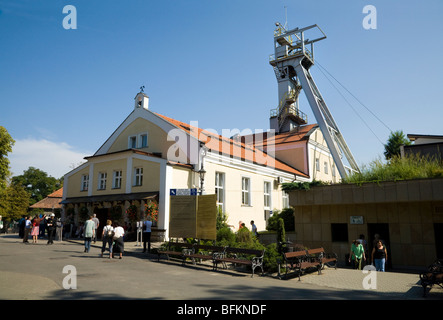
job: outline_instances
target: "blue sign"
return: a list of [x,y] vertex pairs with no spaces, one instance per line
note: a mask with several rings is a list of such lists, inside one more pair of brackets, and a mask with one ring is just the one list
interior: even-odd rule
[[189,195],[193,196],[197,196],[197,188],[193,188],[189,189],[170,189],[170,196],[189,196]]

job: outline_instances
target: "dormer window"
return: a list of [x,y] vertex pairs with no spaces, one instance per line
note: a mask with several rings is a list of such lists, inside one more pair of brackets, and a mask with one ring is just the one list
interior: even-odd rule
[[129,149],[133,149],[137,148],[137,136],[130,136],[128,140],[128,147]]
[[148,147],[148,133],[144,133],[139,135],[139,147],[142,148]]

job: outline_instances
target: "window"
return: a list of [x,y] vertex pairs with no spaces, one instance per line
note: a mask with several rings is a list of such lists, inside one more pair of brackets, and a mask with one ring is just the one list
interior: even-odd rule
[[139,137],[140,144],[140,148],[148,147],[148,134],[146,133],[142,134]]
[[242,177],[242,205],[249,205],[251,204],[250,193],[250,178],[244,177]]
[[102,172],[100,173],[99,174],[98,185],[98,189],[101,190],[105,190],[106,188],[107,173],[106,172]]
[[331,226],[331,237],[332,242],[348,242],[348,227],[347,223],[332,223]]
[[316,171],[320,171],[320,165],[319,158],[317,158],[316,157],[315,162]]
[[328,164],[325,160],[324,165],[324,170],[325,174],[328,174]]
[[137,137],[135,136],[130,136],[129,139],[128,148],[137,148]]
[[336,175],[335,164],[332,164],[332,170],[331,168],[332,174],[333,175],[331,176],[336,177]]
[[288,208],[289,208],[289,197],[287,192],[285,191],[283,191],[282,194],[282,207],[283,209]]
[[221,212],[224,212],[224,183],[225,175],[224,173],[216,172],[215,181],[215,191],[217,200],[216,201],[217,207],[220,208]]
[[271,207],[271,182],[265,181],[264,184],[264,207],[268,209]]
[[88,191],[89,183],[89,175],[82,175],[81,180],[81,191]]
[[113,174],[113,189],[119,189],[121,188],[122,176],[122,172],[121,170],[119,171],[114,171]]
[[143,182],[143,168],[135,168],[134,171],[134,186],[142,186]]

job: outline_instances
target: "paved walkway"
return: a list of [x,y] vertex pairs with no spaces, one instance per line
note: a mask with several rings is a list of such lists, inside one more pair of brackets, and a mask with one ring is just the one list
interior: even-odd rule
[[[125,253],[122,260],[116,259],[100,258],[101,240],[92,246],[90,253],[83,253],[83,240],[55,242],[51,245],[46,245],[46,240],[39,240],[39,244],[25,244],[15,235],[1,235],[0,240],[0,299],[6,300],[51,299],[89,300],[132,299],[179,300],[282,300],[292,299],[355,300],[379,299],[386,300],[443,300],[443,289],[437,286],[433,287],[426,298],[421,297],[423,292],[417,273],[377,272],[364,273],[360,271],[341,268],[335,269],[326,268],[321,275],[314,273],[303,275],[300,282],[297,277],[287,280],[278,280],[275,275],[257,276],[250,278],[250,274],[231,270],[213,272],[209,266],[181,266],[181,264],[163,259],[157,263],[157,256],[142,253],[142,247],[135,242],[125,243]],[[75,271],[76,289],[66,289],[72,282],[68,281]]]

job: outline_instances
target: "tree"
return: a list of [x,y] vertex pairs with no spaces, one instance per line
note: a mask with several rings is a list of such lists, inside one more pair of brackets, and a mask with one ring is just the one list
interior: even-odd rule
[[29,192],[30,196],[30,201],[29,206],[43,199],[56,190],[61,187],[60,180],[50,176],[45,172],[39,169],[33,167],[29,167],[28,170],[24,171],[23,175],[15,176],[12,179],[12,184],[22,186]]
[[7,179],[10,174],[9,167],[9,160],[7,157],[9,152],[12,152],[12,147],[15,142],[9,134],[7,130],[2,126],[0,126],[0,190],[6,188],[6,183]]
[[30,196],[28,192],[22,187],[18,185],[14,185],[10,184],[6,189],[0,191],[0,215],[2,215],[5,220],[14,220],[18,219],[22,216],[27,214],[29,203]]
[[384,145],[385,150],[384,154],[386,159],[387,160],[391,159],[394,156],[400,156],[400,147],[403,145],[410,145],[411,143],[404,134],[403,131],[399,130],[400,131],[391,132],[390,136],[387,142],[388,143]]

